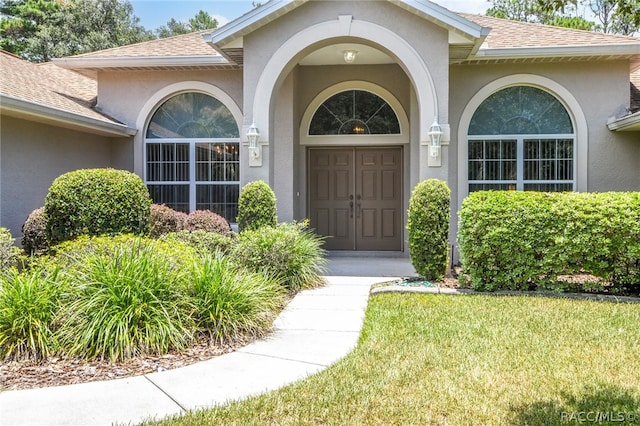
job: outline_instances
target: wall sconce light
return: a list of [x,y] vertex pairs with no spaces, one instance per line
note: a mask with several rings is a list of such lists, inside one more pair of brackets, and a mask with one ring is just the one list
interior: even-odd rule
[[260,158],[261,154],[261,148],[259,144],[260,133],[258,129],[254,122],[250,127],[246,134],[248,139],[249,144],[249,148],[250,154],[252,159],[256,159]]
[[348,64],[353,64],[355,60],[358,53],[358,51],[354,50],[345,50],[344,52],[343,50],[343,55],[344,61]]
[[438,124],[437,119],[436,119],[430,128],[428,134],[430,138],[431,145],[430,146],[430,156],[434,158],[440,157],[441,151],[441,140],[443,133],[442,127]]

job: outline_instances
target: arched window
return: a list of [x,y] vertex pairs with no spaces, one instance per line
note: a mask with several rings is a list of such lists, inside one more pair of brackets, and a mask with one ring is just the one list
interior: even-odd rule
[[195,210],[212,210],[234,223],[237,214],[237,206],[240,182],[239,146],[240,139],[239,130],[235,120],[228,108],[218,100],[206,94],[193,92],[176,95],[164,102],[153,114],[146,129],[145,140],[145,179],[154,203],[165,204],[177,210],[187,212]]
[[573,191],[575,184],[575,135],[571,118],[562,103],[555,97],[546,91],[530,86],[512,86],[494,93],[482,102],[471,119],[468,134],[468,173],[469,191],[494,189],[505,190],[562,191]]
[[347,135],[358,134],[379,135],[400,134],[400,126],[397,116],[393,109],[384,99],[373,93],[363,90],[347,90],[334,95],[322,103],[313,115],[309,128],[309,135]]

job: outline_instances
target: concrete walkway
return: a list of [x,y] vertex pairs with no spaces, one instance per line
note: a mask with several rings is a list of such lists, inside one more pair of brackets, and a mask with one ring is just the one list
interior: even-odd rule
[[[183,368],[124,379],[65,386],[4,392],[0,393],[0,425],[110,425],[114,423],[136,423],[149,418],[160,418],[247,397],[284,386],[320,371],[348,354],[357,344],[371,285],[378,282],[390,280],[390,276],[366,276],[379,259],[348,258],[340,257],[338,261],[330,260],[329,269],[330,273],[347,268],[351,273],[365,276],[328,276],[326,287],[302,292],[295,297],[275,321],[274,332],[264,339],[253,343],[235,352]],[[405,258],[386,261],[388,273],[398,272],[397,277],[412,269]]]

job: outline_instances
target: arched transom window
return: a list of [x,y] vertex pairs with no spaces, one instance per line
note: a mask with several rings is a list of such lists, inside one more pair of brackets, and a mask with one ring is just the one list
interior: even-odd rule
[[489,96],[476,110],[471,120],[468,133],[468,173],[469,191],[496,189],[502,190],[573,191],[575,184],[575,136],[572,121],[566,109],[558,99],[546,91],[530,86],[515,86],[503,89]]
[[217,99],[202,93],[190,92],[176,95],[164,102],[155,112],[149,122],[145,136],[145,179],[154,203],[165,204],[177,210],[187,212],[195,210],[212,210],[234,223],[237,213],[237,206],[240,182],[239,151],[240,134],[237,124],[229,109]]
[[347,90],[334,95],[322,103],[313,116],[309,128],[309,135],[351,135],[356,134],[381,135],[400,134],[400,127],[398,119],[393,109],[384,99],[373,93],[363,90]]

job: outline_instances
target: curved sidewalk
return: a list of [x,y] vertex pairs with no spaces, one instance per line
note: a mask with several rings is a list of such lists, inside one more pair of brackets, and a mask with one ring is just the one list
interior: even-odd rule
[[182,368],[118,380],[27,390],[0,392],[0,425],[110,425],[114,423],[136,423],[149,418],[160,418],[244,398],[281,387],[320,371],[343,357],[355,347],[360,332],[371,285],[391,278],[376,277],[328,276],[326,287],[300,292],[288,305],[274,322],[274,332],[264,339],[253,343],[235,352]]

